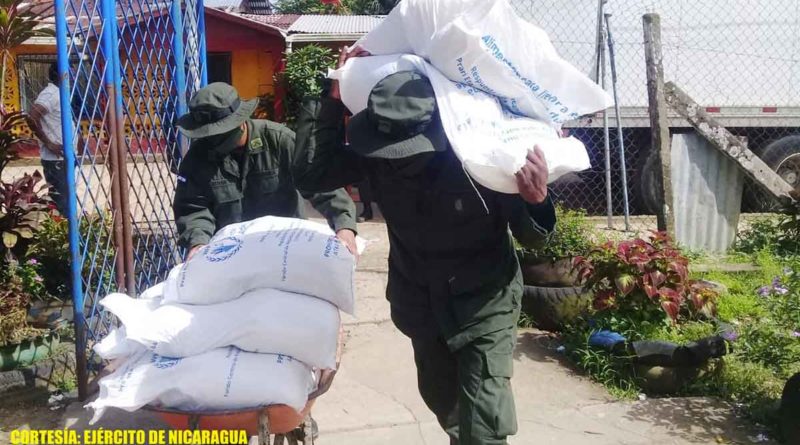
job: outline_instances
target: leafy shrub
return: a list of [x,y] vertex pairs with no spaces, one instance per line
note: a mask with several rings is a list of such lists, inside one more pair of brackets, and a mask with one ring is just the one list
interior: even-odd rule
[[[54,215],[43,222],[29,250],[29,256],[36,259],[41,264],[41,274],[48,294],[57,298],[63,298],[69,296],[71,291],[71,261],[68,236],[69,228],[68,219]],[[103,290],[112,289],[115,278],[110,267],[104,265],[106,257],[114,258],[115,252],[113,244],[110,240],[112,228],[111,215],[89,214],[82,218],[79,225],[80,237],[88,245],[82,247],[88,252],[98,252],[93,261],[84,261],[83,274],[87,278],[91,273],[93,277],[88,284],[94,288]],[[98,276],[102,270],[102,276]]]
[[286,108],[287,123],[291,125],[296,119],[300,105],[303,99],[310,96],[319,96],[322,92],[322,83],[328,69],[335,66],[336,58],[331,50],[317,45],[311,44],[293,51],[286,56],[286,65],[284,71],[277,75],[277,81],[284,84],[287,92],[287,101]]
[[648,240],[640,239],[617,242],[609,241],[594,249],[585,257],[576,257],[575,264],[580,280],[594,295],[593,305],[600,315],[611,314],[621,320],[657,323],[667,320],[673,323],[702,316],[714,316],[716,292],[688,279],[688,260],[664,233],[653,233]]
[[0,107],[0,175],[10,161],[17,160],[19,156],[17,148],[19,142],[24,140],[14,129],[25,122],[28,117],[24,112],[7,112]]
[[592,235],[594,231],[592,224],[588,221],[584,210],[572,210],[566,209],[560,205],[556,205],[556,211],[557,221],[555,230],[549,235],[546,241],[540,248],[530,249],[517,245],[523,257],[534,258],[544,258],[554,260],[565,258],[570,258],[581,255],[585,255],[592,249]]
[[750,227],[738,234],[735,247],[738,251],[751,254],[763,251],[770,251],[782,257],[787,257],[800,254],[800,203],[795,203],[784,208],[781,215],[762,217],[751,222]]
[[30,303],[30,295],[24,291],[18,283],[14,281],[9,281],[0,288],[0,346],[12,344],[16,344],[29,339],[33,339],[44,334],[44,330],[29,327],[27,321],[27,309]]
[[42,180],[40,173],[36,172],[32,175],[26,174],[22,177],[10,183],[0,182],[0,233],[2,237],[0,251],[6,261],[14,257],[20,257],[24,255],[30,242],[34,237],[41,224],[48,217],[50,200],[44,192],[44,186],[38,185]]

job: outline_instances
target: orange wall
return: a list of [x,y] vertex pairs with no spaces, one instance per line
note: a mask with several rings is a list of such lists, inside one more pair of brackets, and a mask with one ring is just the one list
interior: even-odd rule
[[242,97],[248,99],[270,93],[275,93],[273,75],[279,65],[285,45],[283,38],[265,31],[261,31],[206,14],[206,31],[207,51],[211,53],[218,52],[231,53],[231,77],[232,83]]

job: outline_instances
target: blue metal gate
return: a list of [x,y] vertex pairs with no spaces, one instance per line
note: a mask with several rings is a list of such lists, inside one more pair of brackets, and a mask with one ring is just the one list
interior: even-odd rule
[[171,206],[177,165],[187,146],[185,141],[176,131],[174,123],[186,110],[189,96],[206,82],[203,0],[55,0],[63,134],[69,186],[69,209],[72,291],[75,310],[76,351],[79,391],[82,400],[89,395],[88,380],[100,363],[91,352],[92,345],[107,332],[113,320],[97,303],[107,293],[117,291],[133,295],[163,279],[179,259]]

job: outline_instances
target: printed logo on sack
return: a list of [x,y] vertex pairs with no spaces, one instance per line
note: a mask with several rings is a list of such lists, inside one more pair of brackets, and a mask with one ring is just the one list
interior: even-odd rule
[[181,358],[177,358],[165,357],[157,354],[153,354],[151,362],[156,368],[161,369],[167,369],[174,366],[180,362]]
[[208,246],[208,248],[205,253],[206,259],[211,262],[222,262],[227,260],[237,253],[240,250],[242,243],[241,239],[234,237],[227,237],[215,242]]

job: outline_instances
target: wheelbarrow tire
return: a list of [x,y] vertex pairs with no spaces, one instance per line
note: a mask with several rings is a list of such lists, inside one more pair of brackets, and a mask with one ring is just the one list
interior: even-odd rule
[[315,441],[313,430],[313,422],[309,414],[303,422],[303,445],[313,445]]

